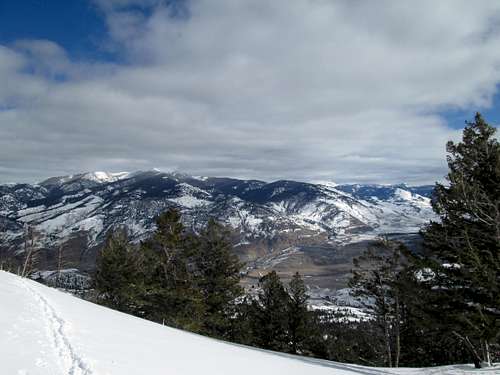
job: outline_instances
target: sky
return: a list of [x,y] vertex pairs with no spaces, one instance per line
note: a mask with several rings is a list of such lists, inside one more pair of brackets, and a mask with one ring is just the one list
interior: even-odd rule
[[202,175],[271,180],[332,181],[340,183],[391,183],[428,184],[442,179],[446,172],[445,145],[448,140],[459,140],[465,120],[471,120],[478,110],[492,126],[500,124],[500,4],[497,0],[476,2],[455,0],[432,1],[294,0],[71,0],[0,0],[0,182],[36,182],[47,177],[99,170],[112,172],[156,169]]

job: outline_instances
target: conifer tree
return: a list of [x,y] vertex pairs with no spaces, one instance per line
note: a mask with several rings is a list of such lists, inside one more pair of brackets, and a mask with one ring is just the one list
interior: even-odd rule
[[257,307],[257,302],[249,295],[243,295],[236,307],[235,314],[231,320],[230,341],[236,342],[242,344],[252,346],[257,346],[257,340],[254,336],[254,329],[257,327],[256,318],[258,310]]
[[274,270],[259,279],[259,284],[262,289],[258,296],[258,300],[253,302],[253,311],[252,328],[255,344],[260,347],[267,349],[279,351],[288,351],[289,342],[288,329],[288,314],[287,307],[290,302],[290,298],[278,275]]
[[134,313],[135,303],[137,272],[136,260],[134,256],[135,251],[131,246],[127,234],[120,230],[108,235],[105,245],[97,259],[96,270],[93,281],[93,286],[97,294],[98,302],[110,307],[125,312]]
[[495,136],[496,129],[485,122],[481,115],[477,112],[474,122],[467,122],[461,142],[455,143],[450,141],[447,145],[449,173],[445,184],[437,184],[433,201],[433,208],[440,218],[440,222],[433,222],[424,232],[425,246],[430,252],[429,262],[434,275],[432,279],[433,287],[430,288],[439,300],[440,308],[436,315],[442,315],[446,311],[450,330],[469,348],[476,366],[480,367],[480,359],[491,363],[490,344],[498,340],[500,333],[500,145]]
[[355,258],[353,262],[355,267],[352,271],[353,276],[349,283],[357,295],[365,297],[366,306],[374,309],[374,313],[382,331],[387,364],[390,367],[398,367],[401,349],[400,333],[402,314],[401,298],[398,281],[400,273],[404,265],[403,253],[405,249],[402,244],[388,240],[382,236],[375,245],[368,248],[362,256]]
[[311,321],[310,313],[307,308],[307,302],[309,298],[306,292],[306,288],[303,280],[298,272],[296,272],[289,284],[289,294],[290,296],[288,306],[288,329],[290,340],[290,348],[292,353],[296,354],[303,352],[305,344],[309,336],[311,329],[310,325]]
[[448,307],[435,289],[434,273],[427,267],[426,262],[419,262],[420,252],[413,253],[404,252],[409,262],[398,275],[397,288],[400,299],[401,323],[400,327],[401,345],[401,361],[406,366],[433,366],[450,364],[462,362],[469,357],[463,344],[456,345],[456,338],[450,331],[450,319],[447,311]]
[[229,239],[229,233],[225,228],[214,220],[210,219],[205,229],[200,234],[197,253],[195,258],[197,287],[200,289],[205,307],[203,322],[205,332],[210,335],[223,338],[228,336],[230,332],[231,318],[235,313],[235,305],[237,298],[241,296],[243,291],[239,284],[241,265],[236,255],[232,253],[232,246]]
[[203,313],[202,295],[195,286],[194,273],[190,271],[197,248],[196,244],[192,236],[187,233],[181,221],[180,213],[175,209],[169,209],[157,218],[157,228],[152,238],[142,244],[143,267],[146,272],[144,276],[144,288],[142,305],[148,318],[160,322],[176,327],[195,331],[199,331],[201,327],[201,317]]

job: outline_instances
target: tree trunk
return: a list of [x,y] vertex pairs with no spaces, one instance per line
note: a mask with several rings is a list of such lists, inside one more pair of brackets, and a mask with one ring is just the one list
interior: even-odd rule
[[388,365],[390,367],[392,367],[392,352],[390,340],[390,329],[388,320],[386,315],[384,315],[384,325],[385,333],[386,349],[387,353]]
[[471,342],[468,336],[465,336],[465,337],[454,331],[453,334],[459,338],[465,344],[472,356],[473,361],[475,368],[481,368],[481,359],[474,346]]
[[294,354],[298,354],[297,351],[297,345],[296,338],[294,337],[292,337],[292,353]]
[[24,246],[25,252],[25,260],[22,271],[21,276],[21,277],[25,277],[27,272],[28,266],[31,256],[31,248],[28,247],[28,240],[29,232],[29,228],[26,229]]
[[490,366],[492,365],[491,360],[490,349],[489,344],[487,340],[480,340],[482,341],[483,353],[483,361],[485,362]]
[[291,349],[293,354],[298,354],[297,351],[297,331],[295,326],[291,327],[290,328],[290,333]]
[[56,287],[59,287],[60,283],[61,272],[62,266],[62,245],[60,245],[58,249],[58,259],[57,270],[56,283]]
[[400,353],[401,349],[400,344],[400,321],[401,323],[400,310],[399,299],[397,295],[395,296],[396,312],[396,320],[395,325],[396,323],[395,329],[396,327],[395,347],[396,345],[395,352],[395,368],[399,367]]

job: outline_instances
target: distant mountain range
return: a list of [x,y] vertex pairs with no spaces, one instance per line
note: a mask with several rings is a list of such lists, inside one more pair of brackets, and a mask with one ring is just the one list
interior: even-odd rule
[[23,259],[25,226],[30,225],[37,234],[35,243],[41,250],[40,268],[51,269],[55,264],[55,249],[62,245],[67,265],[82,269],[93,269],[96,252],[111,229],[124,226],[134,240],[139,241],[154,230],[157,215],[170,207],[177,207],[183,214],[183,219],[187,227],[196,230],[205,224],[211,216],[230,227],[235,251],[249,264],[273,267],[302,249],[333,248],[348,246],[372,239],[379,234],[414,234],[434,216],[429,202],[433,186],[410,187],[405,185],[336,185],[332,183],[317,184],[285,180],[268,183],[263,181],[191,176],[179,173],[167,173],[154,170],[129,173],[90,172],[71,176],[54,177],[37,184],[14,184],[0,185],[0,247],[2,256]]

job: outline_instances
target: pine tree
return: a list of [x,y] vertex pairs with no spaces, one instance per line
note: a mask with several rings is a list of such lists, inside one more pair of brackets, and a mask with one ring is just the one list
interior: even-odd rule
[[205,333],[216,337],[227,338],[230,333],[231,318],[235,313],[235,305],[237,298],[241,296],[243,291],[239,284],[241,265],[236,255],[232,253],[232,246],[229,239],[229,233],[225,228],[214,220],[210,219],[205,229],[200,233],[198,248],[195,259],[197,286],[201,291],[204,300],[205,308],[203,323]]
[[463,345],[456,345],[456,337],[450,333],[450,321],[446,305],[433,288],[434,284],[432,272],[426,265],[418,260],[419,252],[414,254],[404,253],[409,262],[398,275],[397,288],[399,292],[401,317],[400,331],[401,341],[401,361],[406,366],[437,366],[463,362],[464,358],[468,358],[467,351]]
[[97,259],[96,270],[93,281],[93,286],[97,295],[97,302],[101,303],[109,307],[125,312],[134,313],[137,276],[137,271],[136,260],[134,256],[135,252],[131,245],[126,233],[120,230],[109,234],[103,249]]
[[441,316],[446,310],[450,329],[469,348],[477,368],[481,359],[490,363],[490,344],[499,338],[500,332],[500,144],[494,136],[496,129],[486,123],[478,112],[473,123],[466,123],[461,143],[448,142],[447,146],[449,171],[446,184],[437,184],[433,201],[433,207],[441,220],[428,226],[424,232],[425,246],[430,252],[431,265],[433,272],[433,291],[439,298]]
[[152,238],[142,244],[141,248],[144,273],[143,296],[142,305],[147,318],[176,327],[196,331],[201,330],[201,319],[204,309],[202,296],[195,284],[195,275],[191,270],[197,249],[196,241],[191,235],[187,233],[181,221],[180,213],[175,209],[169,209],[157,218],[157,228]]
[[259,279],[259,284],[262,290],[259,292],[258,299],[253,302],[252,325],[252,330],[255,342],[253,343],[262,348],[279,351],[288,351],[289,344],[288,327],[288,314],[287,307],[290,302],[290,298],[286,290],[279,277],[274,270]]
[[375,245],[368,248],[362,256],[355,258],[353,262],[355,267],[352,271],[353,276],[350,282],[350,286],[358,296],[366,297],[367,307],[373,307],[374,314],[382,330],[387,364],[390,367],[399,367],[401,347],[400,333],[402,314],[401,297],[398,282],[400,273],[404,266],[404,260],[403,253],[407,251],[402,244],[381,237]]
[[290,340],[290,348],[292,353],[297,354],[303,352],[305,348],[305,344],[309,337],[311,330],[310,324],[312,320],[309,312],[307,308],[307,302],[309,298],[306,292],[306,288],[303,280],[298,272],[296,272],[289,284],[289,294],[290,296],[288,306],[288,332]]

